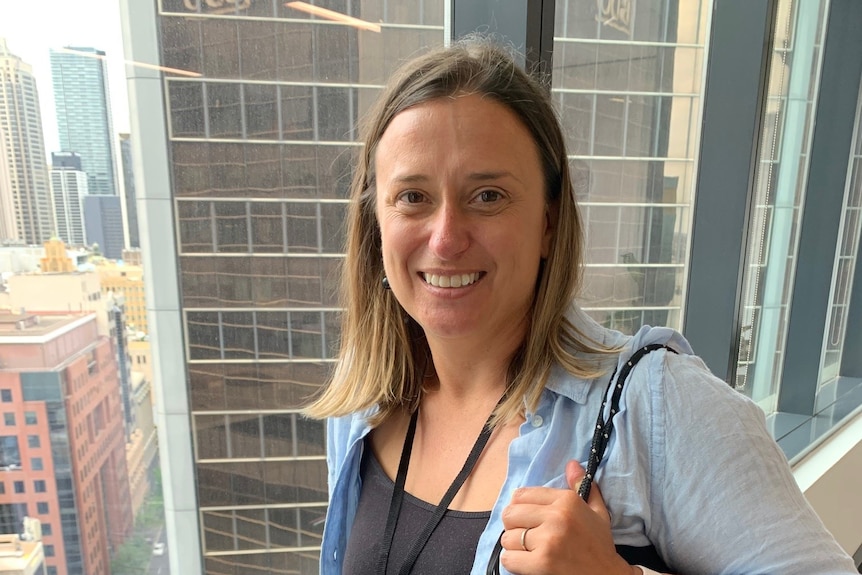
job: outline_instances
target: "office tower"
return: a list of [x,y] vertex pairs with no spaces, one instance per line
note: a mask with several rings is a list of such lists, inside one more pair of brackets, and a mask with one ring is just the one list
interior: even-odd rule
[[125,245],[121,200],[119,196],[91,195],[84,197],[84,215],[85,233],[87,244],[91,246],[98,244],[100,253],[109,259],[120,259]]
[[133,526],[116,360],[109,338],[100,335],[95,315],[13,314],[0,314],[0,410],[4,411],[0,429],[3,438],[6,470],[1,476],[5,486],[0,501],[26,507],[26,513],[41,520],[47,566],[56,568],[58,575],[110,575],[110,552],[128,536]]
[[[154,61],[185,72],[164,77],[164,95],[131,78],[133,144],[143,149],[139,188],[141,233],[153,340],[154,378],[165,383],[156,388],[168,534],[185,553],[171,555],[172,573],[237,573],[263,575],[276,572],[317,573],[320,540],[327,503],[324,424],[302,418],[297,410],[327,377],[338,341],[338,311],[335,291],[351,164],[356,147],[354,127],[394,67],[407,55],[444,43],[444,3],[438,0],[422,2],[329,2],[327,7],[373,23],[387,23],[376,32],[314,18],[281,2],[240,2],[219,10],[205,2],[124,2],[130,35],[126,52],[133,60]],[[186,340],[188,356],[176,347]],[[158,37],[148,32],[156,19]],[[171,133],[156,132],[168,124]]]
[[3,152],[0,156],[5,156],[5,167],[7,171],[9,190],[5,190],[6,183],[0,177],[0,193],[5,199],[0,200],[0,207],[10,203],[13,207],[16,232],[14,237],[28,244],[39,244],[50,239],[54,231],[55,223],[49,185],[38,93],[31,66],[13,54],[7,46],[5,39],[0,38],[0,128],[5,136],[2,140]]
[[122,203],[124,219],[125,234],[129,248],[140,248],[134,175],[130,134],[121,133],[119,136],[120,154],[122,165],[122,175],[121,188],[123,201]]
[[[18,240],[15,219],[15,206],[12,193],[12,187],[9,170],[10,167],[6,153],[6,145],[0,145],[0,242],[13,241]],[[4,142],[6,137],[2,125],[0,125],[0,142]]]
[[84,230],[83,201],[88,192],[87,175],[82,171],[80,156],[74,152],[52,153],[52,162],[50,174],[50,181],[57,224],[56,233],[66,244],[74,246],[84,246],[86,243]]
[[104,52],[90,47],[68,47],[60,49],[51,49],[50,56],[56,114],[61,150],[80,153],[83,172],[87,173],[89,193],[99,195],[117,195],[117,184],[115,170],[115,157],[107,76]]

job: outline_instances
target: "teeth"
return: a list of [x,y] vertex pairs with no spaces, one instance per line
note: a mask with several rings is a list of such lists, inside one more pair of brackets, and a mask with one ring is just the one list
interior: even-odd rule
[[448,276],[424,273],[424,280],[429,284],[436,287],[447,288],[456,288],[470,285],[478,280],[479,273],[462,274],[458,275]]

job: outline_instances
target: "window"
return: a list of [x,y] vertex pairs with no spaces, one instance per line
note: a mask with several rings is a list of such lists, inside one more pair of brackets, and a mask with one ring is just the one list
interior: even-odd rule
[[54,545],[49,544],[44,546],[44,553],[46,557],[54,557],[55,555],[55,549]]
[[43,466],[43,461],[41,457],[35,457],[31,459],[31,469],[34,471],[41,471],[44,469]]
[[4,403],[11,403],[12,401],[12,391],[9,389],[4,389],[0,390],[0,400]]
[[38,421],[37,414],[35,411],[25,411],[25,425],[36,425]]
[[49,504],[46,502],[37,502],[37,513],[42,514],[48,514],[49,512]]
[[47,575],[58,575],[58,571],[56,567],[52,566],[48,566],[47,569]]
[[46,492],[46,482],[43,480],[35,480],[34,483],[34,488],[35,492],[39,493],[43,493]]
[[25,492],[25,486],[24,481],[14,481],[14,490],[16,494],[21,494]]
[[5,482],[0,481],[0,494],[5,494]]
[[28,447],[33,448],[39,448],[40,446],[40,437],[37,435],[28,435]]
[[4,417],[4,424],[7,426],[14,426],[16,425],[16,421],[15,414],[10,412],[3,413]]
[[50,523],[43,523],[41,526],[42,534],[47,536],[48,535],[52,535],[52,527]]

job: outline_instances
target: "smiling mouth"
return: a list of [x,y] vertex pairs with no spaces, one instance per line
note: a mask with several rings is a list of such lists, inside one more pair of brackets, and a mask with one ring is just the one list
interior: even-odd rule
[[450,275],[442,275],[426,273],[422,274],[425,282],[432,286],[442,288],[458,288],[468,286],[476,282],[480,278],[480,273],[474,271],[474,273]]

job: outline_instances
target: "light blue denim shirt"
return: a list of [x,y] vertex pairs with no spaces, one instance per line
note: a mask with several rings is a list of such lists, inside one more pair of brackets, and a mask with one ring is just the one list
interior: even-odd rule
[[[613,435],[596,479],[613,519],[612,530],[615,543],[636,546],[654,545],[676,574],[779,574],[784,575],[857,574],[852,561],[838,546],[801,494],[784,456],[765,428],[764,414],[756,405],[710,373],[680,334],[668,328],[643,328],[631,339],[581,318],[596,339],[610,345],[625,345],[620,362],[637,349],[650,343],[666,343],[681,353],[676,355],[660,350],[646,355],[631,373],[623,393]],[[609,375],[595,380],[582,380],[556,368],[549,379],[537,409],[527,415],[518,437],[510,443],[508,475],[479,542],[471,575],[482,575],[502,527],[501,514],[516,488],[523,486],[566,487],[564,471],[567,460],[576,459],[585,465],[595,423]],[[320,565],[323,575],[341,574],[342,561],[361,490],[359,470],[364,438],[370,430],[364,413],[328,421],[328,453],[330,504],[323,537]]]

